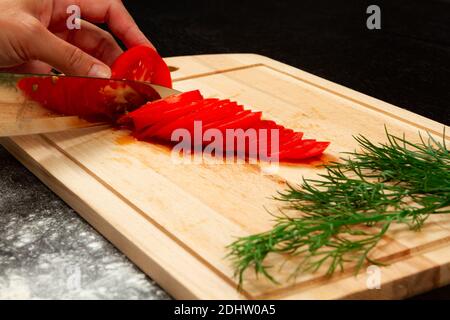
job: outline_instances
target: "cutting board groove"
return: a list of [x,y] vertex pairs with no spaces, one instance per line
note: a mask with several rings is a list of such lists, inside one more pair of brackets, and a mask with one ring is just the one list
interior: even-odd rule
[[[120,143],[128,131],[92,129],[1,139],[2,144],[48,186],[175,298],[244,299],[270,299],[402,298],[450,283],[450,219],[446,217],[433,217],[421,233],[413,233],[399,226],[386,236],[374,254],[390,265],[381,269],[382,281],[380,290],[369,290],[366,285],[367,275],[364,271],[355,277],[351,269],[329,278],[320,273],[303,275],[283,285],[275,285],[248,273],[244,291],[237,292],[233,270],[225,256],[225,246],[237,237],[267,230],[273,223],[264,208],[275,210],[277,204],[269,197],[286,186],[286,182],[297,183],[302,176],[315,177],[319,171],[312,162],[294,166],[282,165],[277,173],[268,175],[260,165],[173,164],[167,147],[138,142]],[[165,59],[173,67],[174,87],[182,91],[200,89],[205,96],[232,99],[263,112],[266,117],[275,119],[283,124],[306,132],[307,136],[332,141],[327,157],[332,159],[356,147],[351,135],[362,133],[377,141],[383,141],[385,124],[392,133],[416,137],[418,132],[425,130],[437,136],[442,135],[444,125],[433,121],[265,57],[251,54],[232,54],[177,57]],[[294,260],[274,275],[282,281],[295,265]]]

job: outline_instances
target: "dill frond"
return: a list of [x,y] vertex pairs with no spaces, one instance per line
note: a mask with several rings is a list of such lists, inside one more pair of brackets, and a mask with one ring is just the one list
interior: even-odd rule
[[[300,261],[292,276],[305,272],[315,272],[325,265],[328,275],[344,268],[345,264],[353,262],[356,272],[366,263],[380,263],[370,258],[370,254],[393,223],[407,224],[411,230],[419,230],[431,214],[450,214],[450,155],[445,143],[445,131],[442,143],[429,135],[427,139],[420,137],[420,143],[409,142],[403,137],[394,136],[386,130],[387,142],[383,144],[374,144],[362,135],[354,137],[362,150],[349,153],[340,161],[325,166],[327,172],[315,180],[305,178],[299,186],[291,186],[273,198],[283,203],[281,214],[275,215],[276,223],[272,230],[262,233],[240,238],[228,246],[229,256],[233,262],[240,286],[242,286],[245,271],[250,268],[274,282],[277,280],[269,273],[270,266],[265,264],[266,257],[271,253],[279,253],[300,257]],[[286,211],[300,212],[300,216],[290,217]]]

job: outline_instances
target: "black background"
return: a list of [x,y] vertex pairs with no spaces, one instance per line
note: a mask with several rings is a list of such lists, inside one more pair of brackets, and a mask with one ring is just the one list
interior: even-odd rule
[[[245,52],[262,54],[388,102],[410,110],[445,124],[450,122],[449,108],[450,92],[449,82],[450,70],[450,0],[389,0],[385,1],[341,0],[327,1],[321,0],[257,1],[253,0],[227,1],[186,0],[178,1],[144,1],[131,0],[123,1],[142,29],[158,49],[163,56],[188,55],[192,54]],[[381,7],[382,30],[368,30],[366,26],[368,4],[377,4]]]
[[[385,1],[341,0],[326,1],[320,0],[258,1],[254,0],[226,1],[187,0],[175,1],[149,1],[127,0],[125,4],[141,28],[163,56],[171,56],[216,53],[255,53],[265,55],[372,96],[410,110],[445,124],[450,124],[449,102],[450,98],[450,0],[389,0]],[[366,10],[369,4],[378,4],[381,9],[382,30],[368,30],[366,26],[367,17]],[[450,286],[418,296],[425,299],[438,298],[450,298]]]

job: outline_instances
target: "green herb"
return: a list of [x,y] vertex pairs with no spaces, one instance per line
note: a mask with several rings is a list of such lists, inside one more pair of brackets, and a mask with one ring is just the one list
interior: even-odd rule
[[[431,214],[450,214],[450,155],[445,143],[445,134],[442,142],[433,139],[431,135],[425,140],[420,136],[421,143],[411,143],[403,137],[394,136],[386,131],[387,143],[376,145],[363,136],[355,137],[361,148],[358,152],[347,153],[349,156],[325,166],[326,170],[317,180],[305,179],[300,186],[291,186],[274,198],[285,203],[279,214],[275,216],[276,224],[272,230],[262,233],[240,238],[229,246],[229,257],[233,260],[240,287],[242,285],[245,270],[251,268],[275,282],[265,261],[270,253],[285,254],[289,257],[296,256],[300,261],[292,276],[305,272],[313,272],[326,265],[327,275],[333,274],[336,270],[343,270],[346,263],[354,262],[356,272],[366,263],[381,264],[370,258],[369,254],[393,223],[407,224],[412,230],[419,230]],[[286,210],[302,212],[298,216],[293,217],[286,215]]]

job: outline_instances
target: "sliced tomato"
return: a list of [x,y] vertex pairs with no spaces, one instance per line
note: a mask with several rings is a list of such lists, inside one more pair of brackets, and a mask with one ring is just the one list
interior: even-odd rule
[[224,117],[221,117],[215,121],[213,121],[203,127],[205,131],[209,129],[218,129],[218,127],[233,122],[242,117],[251,113],[251,111],[249,110],[244,110],[242,106],[238,105],[234,111],[237,111],[235,112],[231,112],[228,116]]
[[244,129],[244,130],[250,127],[255,123],[256,123],[261,120],[260,119],[262,115],[262,112],[253,112],[249,111],[247,114],[246,111],[236,115],[238,116],[236,119],[218,126],[216,128],[224,132],[225,132],[226,129]]
[[[218,99],[204,99],[206,100],[198,101],[194,102],[189,105],[179,109],[176,109],[171,112],[162,115],[160,121],[151,127],[148,128],[141,134],[149,138],[157,135],[156,133],[161,129],[165,127],[169,124],[176,122],[179,128],[189,128],[188,124],[183,124],[183,118],[188,117],[192,119],[199,110],[203,110],[206,106],[216,104],[218,103]],[[165,140],[170,140],[169,136],[165,137],[158,135],[160,139],[169,138]]]
[[[212,105],[208,104],[205,99],[205,105],[201,108],[190,118],[186,119],[188,123],[195,121],[202,121],[202,130],[206,130],[207,125],[216,121],[223,121],[224,118],[230,117],[237,113],[240,109],[237,104],[228,100],[222,100],[218,101]],[[205,107],[208,106],[208,108]]]
[[[195,112],[194,112],[186,116],[178,119],[160,128],[154,135],[158,137],[170,141],[171,137],[173,131],[180,128],[185,128],[189,130],[193,124],[195,120],[199,120]],[[215,102],[211,102],[208,104],[199,105],[203,108],[203,112],[207,112],[207,110],[211,110],[212,107],[214,107]]]
[[85,118],[95,120],[114,120],[124,112],[133,110],[147,101],[150,101],[161,98],[155,90],[149,86],[137,83],[129,82],[124,82],[106,79],[69,77],[59,76],[49,76],[47,77],[28,77],[21,79],[18,83],[18,88],[23,91],[26,96],[32,100],[36,101],[49,110],[66,115],[76,115]]
[[219,99],[213,98],[209,98],[211,99],[204,99],[198,108],[190,110],[184,106],[182,105],[177,107],[173,109],[167,110],[163,113],[163,119],[168,122],[177,120],[185,116],[191,115],[192,112],[198,112],[202,111],[204,106],[209,105],[212,103],[216,104],[220,104],[221,103]]
[[[142,137],[144,139],[149,139],[155,137],[156,137],[156,132],[157,132],[168,125],[168,122],[167,122],[162,119],[162,120],[158,122],[151,126],[150,126],[139,132],[136,132],[136,137],[138,138]],[[199,109],[204,103],[203,99],[202,100],[192,102],[187,106],[183,108],[183,112],[186,112],[186,110],[190,113],[192,113]],[[167,137],[165,137],[159,136],[160,139],[170,141],[170,136],[168,140]],[[169,122],[169,124],[169,125],[174,122],[172,121],[173,122]]]
[[238,106],[237,103],[233,102],[226,102],[221,104],[214,109],[209,116],[202,119],[203,121],[203,130],[207,130],[209,124],[213,123],[217,121],[226,121],[226,119],[231,118],[237,114],[238,112],[242,111],[242,106]]
[[316,142],[316,144],[311,148],[307,151],[303,153],[302,158],[295,158],[298,159],[305,159],[319,156],[323,154],[323,153],[327,148],[330,144],[330,142]]
[[151,103],[148,103],[140,108],[134,111],[133,116],[137,116],[143,113],[147,112],[147,108],[153,108],[157,106],[165,106],[161,111],[167,111],[171,109],[186,105],[194,101],[203,100],[202,96],[198,90],[194,90],[196,91],[192,91],[175,95],[170,96],[160,100],[155,101]]
[[172,82],[170,72],[165,62],[156,51],[154,48],[142,45],[131,48],[118,57],[111,67],[113,79],[124,79],[148,82],[170,88],[172,87]]
[[243,106],[232,103],[226,109],[222,109],[225,111],[217,117],[217,119],[210,121],[203,126],[203,130],[205,131],[209,129],[217,129],[217,127],[226,123],[236,120],[237,118],[242,116],[242,115],[250,113],[252,111],[247,111],[243,109]]
[[211,123],[222,119],[225,117],[231,116],[237,113],[239,109],[236,103],[230,102],[227,100],[222,100],[208,108],[206,108],[196,113],[195,116],[194,121],[202,121],[202,130],[205,131],[205,126]]
[[194,111],[198,109],[199,103],[193,102],[185,105],[181,108],[172,109],[171,112],[167,113],[167,109],[169,109],[170,105],[161,104],[157,106],[153,106],[152,108],[147,108],[145,113],[141,113],[141,114],[137,116],[131,115],[133,119],[135,127],[137,131],[141,131],[146,128],[154,125],[160,122],[166,123],[171,120],[170,116],[174,117],[181,116]]
[[255,129],[279,129],[284,128],[283,126],[279,125],[274,121],[270,120],[262,120],[257,124],[255,125]]
[[158,121],[163,117],[165,113],[180,108],[186,108],[186,112],[190,111],[188,107],[193,101],[203,100],[202,96],[198,90],[192,91],[170,96],[163,99],[147,103],[134,111],[125,115],[119,120],[119,124],[126,125],[133,125],[137,131],[142,131],[142,130]]
[[282,160],[300,160],[305,159],[312,156],[308,156],[309,152],[318,145],[317,141],[313,139],[305,139],[298,143],[298,145],[294,148],[293,148],[285,150],[281,150],[279,154],[279,159]]
[[[138,139],[147,140],[162,140],[170,142],[171,136],[174,130],[184,128],[193,134],[195,121],[202,121],[202,133],[210,129],[219,129],[224,136],[224,144],[222,148],[224,152],[233,152],[236,156],[255,157],[265,161],[265,156],[273,156],[276,149],[280,161],[297,161],[322,154],[327,147],[329,143],[325,142],[318,142],[312,139],[303,139],[303,133],[282,126],[271,120],[261,120],[262,113],[245,110],[242,106],[228,100],[204,99],[198,94],[191,94],[196,101],[184,100],[178,95],[150,103],[127,115],[134,121],[135,129],[134,134]],[[226,129],[244,130],[245,137],[238,137],[234,134],[232,143],[226,141]],[[278,148],[275,149],[272,132],[274,129],[279,131],[277,136]],[[261,135],[260,130],[267,130],[267,135]],[[256,135],[246,130],[255,129]],[[210,142],[202,142],[205,147]],[[255,143],[257,146],[256,151],[253,147]],[[246,140],[241,144],[243,138]]]
[[286,150],[296,146],[296,145],[302,141],[304,134],[301,132],[294,132],[287,135],[282,136],[280,139],[280,149]]

